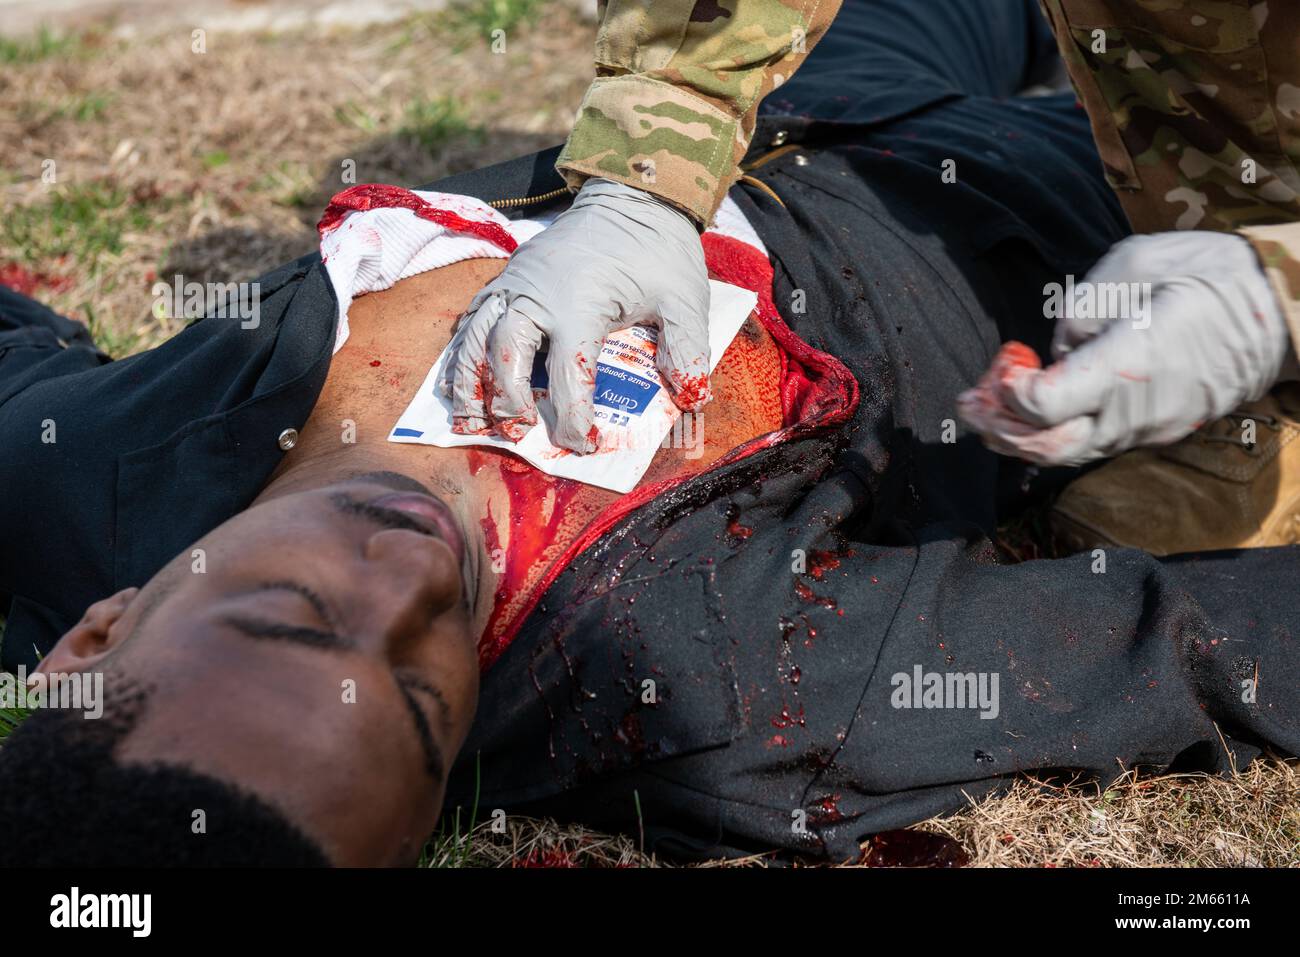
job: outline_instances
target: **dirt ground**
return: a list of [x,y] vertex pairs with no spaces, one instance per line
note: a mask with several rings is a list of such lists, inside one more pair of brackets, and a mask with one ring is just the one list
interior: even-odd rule
[[[154,0],[0,0],[0,198],[0,280],[90,324],[102,346],[118,357],[156,344],[178,331],[174,321],[151,314],[152,284],[179,275],[198,282],[250,279],[315,247],[314,222],[352,165],[358,182],[381,181],[412,185],[561,142],[590,75],[591,4],[511,0],[377,4],[340,0],[317,3],[211,0],[192,5]],[[952,818],[923,822],[915,830],[956,840],[930,862],[993,866],[1300,866],[1300,775],[1295,764],[1273,760],[1254,764],[1232,779],[1127,777],[1106,792],[1018,783],[1007,796],[978,802]],[[430,866],[630,866],[659,864],[641,853],[636,840],[517,818],[499,835],[487,823],[447,822],[425,856]],[[866,864],[890,860],[879,842],[863,847]],[[505,29],[505,50],[494,53],[488,39],[497,26]],[[204,52],[195,52],[195,29],[202,29]]]

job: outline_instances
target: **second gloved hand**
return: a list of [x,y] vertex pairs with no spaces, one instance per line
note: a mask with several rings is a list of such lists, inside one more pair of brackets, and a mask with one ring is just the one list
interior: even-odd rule
[[[1076,465],[1138,446],[1169,444],[1265,393],[1287,370],[1288,378],[1296,367],[1287,325],[1273,291],[1251,245],[1242,237],[1225,233],[1190,231],[1130,237],[1115,246],[1086,277],[1096,308],[1075,310],[1058,321],[1053,344],[1054,364],[1044,369],[1003,355],[976,388],[958,398],[960,411],[994,450],[1044,464]],[[1150,295],[1134,310],[1134,294],[1149,289]],[[1110,295],[1123,285],[1129,297]],[[1129,310],[1113,308],[1127,301]]]
[[535,355],[544,340],[549,340],[547,363],[550,396],[557,417],[551,440],[557,445],[583,453],[596,449],[593,396],[597,358],[606,333],[637,324],[658,327],[657,364],[678,407],[695,412],[710,399],[708,325],[710,290],[699,234],[687,216],[644,191],[610,181],[592,178],[580,190],[571,206],[548,228],[518,248],[501,275],[483,288],[462,316],[451,346],[454,352],[443,388],[453,401],[453,422],[457,432],[474,433],[490,429],[517,441],[538,421],[530,380]]

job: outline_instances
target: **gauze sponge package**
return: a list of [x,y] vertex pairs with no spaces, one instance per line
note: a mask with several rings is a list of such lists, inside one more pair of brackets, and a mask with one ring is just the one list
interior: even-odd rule
[[[426,444],[442,447],[485,446],[511,451],[547,474],[572,479],[622,493],[630,492],[644,475],[656,453],[681,416],[656,368],[657,330],[647,327],[632,327],[606,336],[597,363],[593,398],[598,441],[597,451],[581,456],[552,444],[549,437],[556,414],[547,396],[545,366],[540,353],[532,377],[539,422],[517,443],[493,434],[460,435],[452,431],[452,400],[442,394],[438,386],[445,376],[451,350],[444,350],[388,437],[391,442]],[[754,307],[758,298],[752,291],[712,280],[709,318],[710,374]],[[697,421],[691,431],[695,436],[701,435]]]

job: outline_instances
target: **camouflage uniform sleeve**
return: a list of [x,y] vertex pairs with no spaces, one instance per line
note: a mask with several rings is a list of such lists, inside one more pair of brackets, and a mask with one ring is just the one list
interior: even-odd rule
[[582,101],[575,126],[555,166],[573,190],[590,177],[602,177],[644,189],[675,205],[701,224],[708,224],[734,178],[753,132],[758,104],[770,90],[788,80],[823,34],[839,8],[838,0],[669,0],[652,4],[631,0],[602,0],[596,50],[597,76]]
[[1281,305],[1290,331],[1293,348],[1300,353],[1300,222],[1246,228],[1239,231],[1254,247]]

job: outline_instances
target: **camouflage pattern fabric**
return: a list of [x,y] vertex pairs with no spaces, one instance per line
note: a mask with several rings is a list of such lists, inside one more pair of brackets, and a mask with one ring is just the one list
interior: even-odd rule
[[1260,258],[1287,319],[1293,347],[1300,354],[1300,223],[1285,223],[1271,226],[1252,227],[1239,231],[1251,242]]
[[[1189,228],[1240,232],[1254,244],[1279,296],[1296,344],[1300,344],[1300,11],[1298,0],[1038,0],[1051,24],[1079,98],[1089,115],[1105,172],[1137,233]],[[600,4],[601,22],[596,51],[597,73],[557,167],[574,189],[588,176],[602,176],[652,191],[706,224],[732,183],[753,131],[757,102],[795,71],[839,10],[837,0],[675,0],[650,4],[611,0]]]
[[659,0],[653,3],[605,0],[599,4],[600,25],[596,46],[597,76],[582,102],[575,126],[556,167],[574,189],[592,175],[643,188],[674,204],[701,225],[708,222],[738,174],[738,166],[752,136],[758,104],[766,94],[791,76],[827,28],[840,4],[826,0]]
[[1239,231],[1254,244],[1280,298],[1295,343],[1300,343],[1300,153],[1300,6],[1289,0],[1039,0],[1052,25],[1079,98],[1087,110],[1106,174],[1136,232],[1188,229]]

